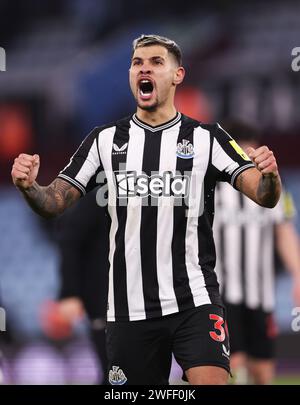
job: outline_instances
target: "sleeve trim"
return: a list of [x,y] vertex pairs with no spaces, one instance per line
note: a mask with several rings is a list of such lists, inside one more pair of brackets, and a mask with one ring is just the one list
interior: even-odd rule
[[65,180],[70,183],[78,189],[83,196],[86,194],[86,190],[85,190],[84,186],[74,179],[64,174],[60,174],[56,177],[64,179]]
[[252,163],[250,163],[248,164],[243,166],[236,169],[238,170],[234,171],[231,177],[231,184],[235,189],[235,181],[238,175],[244,171],[250,168],[254,168],[256,166]]

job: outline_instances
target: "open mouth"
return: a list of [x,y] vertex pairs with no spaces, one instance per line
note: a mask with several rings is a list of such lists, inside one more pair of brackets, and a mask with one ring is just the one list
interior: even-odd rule
[[153,83],[150,80],[146,79],[142,79],[139,83],[139,87],[140,95],[144,98],[150,98],[152,93],[154,89]]

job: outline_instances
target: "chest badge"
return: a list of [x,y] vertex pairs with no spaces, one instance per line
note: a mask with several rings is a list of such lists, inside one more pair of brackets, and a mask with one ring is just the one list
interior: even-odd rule
[[177,146],[177,151],[176,153],[177,157],[184,159],[190,159],[194,157],[194,146],[188,140],[184,139],[182,139],[182,142],[178,143]]

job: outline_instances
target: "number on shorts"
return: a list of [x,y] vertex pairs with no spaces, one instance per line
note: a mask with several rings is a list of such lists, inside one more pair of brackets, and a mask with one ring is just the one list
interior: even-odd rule
[[221,316],[214,314],[209,314],[209,318],[212,320],[217,321],[214,323],[214,327],[219,333],[214,332],[216,331],[210,331],[209,334],[212,339],[219,342],[223,342],[224,341],[226,336],[225,331],[223,326],[224,322],[223,318]]

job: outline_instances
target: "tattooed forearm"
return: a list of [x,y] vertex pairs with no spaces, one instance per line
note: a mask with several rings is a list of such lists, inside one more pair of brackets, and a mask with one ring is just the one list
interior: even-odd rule
[[275,176],[271,175],[262,175],[258,185],[257,192],[257,198],[260,204],[265,207],[272,208],[276,205],[280,197],[281,189],[281,181],[279,175]]
[[237,178],[236,183],[237,189],[241,192],[246,194],[245,190],[244,189],[244,173],[241,173]]
[[279,199],[281,191],[281,185],[280,176],[268,175],[263,175],[255,168],[251,168],[241,173],[237,178],[236,182],[236,186],[238,190],[246,195],[254,201],[260,205],[269,208],[273,208],[277,203]]
[[48,186],[44,187],[39,185],[35,182],[31,187],[23,191],[22,192],[25,198],[29,205],[35,212],[44,217],[49,218],[54,217],[62,213],[65,209],[73,204],[80,196],[80,192],[73,186],[67,182],[61,179],[57,178]]

